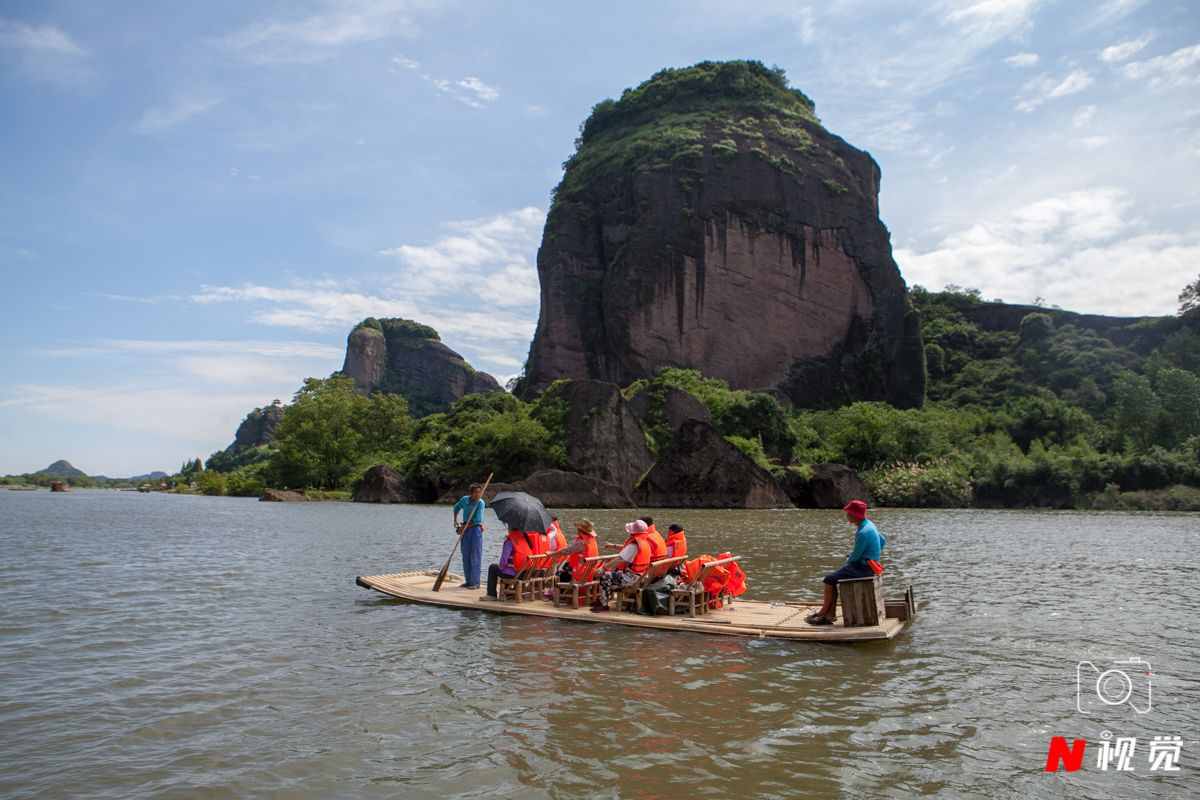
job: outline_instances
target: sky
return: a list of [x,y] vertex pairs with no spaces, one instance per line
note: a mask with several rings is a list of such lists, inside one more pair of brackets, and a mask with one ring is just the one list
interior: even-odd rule
[[978,287],[986,297],[1116,315],[1173,314],[1180,289],[1200,273],[1200,9],[1186,0],[995,0],[756,2],[501,3],[484,0],[292,0],[288,2],[110,3],[3,0],[0,17],[0,474],[37,470],[62,457],[90,473],[120,476],[164,469],[226,447],[247,410],[293,395],[303,379],[340,369],[348,330],[366,316],[402,316],[433,325],[446,343],[503,382],[521,370],[539,311],[535,259],[551,191],[590,107],[666,67],[750,57],[779,67],[813,100],[825,127],[872,154],[882,167],[881,214],[892,235],[895,257],[909,285]]

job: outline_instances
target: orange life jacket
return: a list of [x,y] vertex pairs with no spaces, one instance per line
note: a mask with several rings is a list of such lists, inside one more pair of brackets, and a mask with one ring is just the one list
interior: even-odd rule
[[666,544],[669,551],[668,557],[674,558],[677,557],[683,557],[687,555],[687,544],[684,530],[677,532],[670,532],[666,540]]
[[548,544],[548,548],[547,552],[556,552],[567,547],[567,542],[565,536],[557,522],[553,522],[547,534]]
[[512,567],[519,574],[527,565],[532,552],[526,535],[519,531],[509,531],[507,535],[507,539],[512,545]]
[[637,550],[633,561],[628,568],[636,574],[644,574],[649,567],[652,560],[652,545],[646,533],[631,534],[625,542],[622,548],[631,544],[635,545]]
[[597,540],[595,534],[587,534],[579,533],[576,539],[576,543],[583,543],[583,548],[582,552],[573,553],[568,559],[568,563],[572,571],[572,575],[576,576],[580,574],[584,567],[586,558],[598,556],[599,552]]
[[650,525],[645,535],[651,546],[651,553],[652,561],[656,561],[667,557],[667,545],[663,538],[654,525]]
[[529,531],[524,533],[528,542],[529,548],[532,554],[543,554],[547,552],[548,548],[548,541],[545,533],[534,531]]

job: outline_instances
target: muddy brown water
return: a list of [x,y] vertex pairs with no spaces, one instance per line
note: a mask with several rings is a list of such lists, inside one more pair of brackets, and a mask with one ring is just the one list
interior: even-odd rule
[[[915,626],[895,641],[849,645],[799,643],[663,632],[432,608],[391,600],[354,586],[354,576],[440,565],[451,544],[448,507],[257,503],[253,500],[80,491],[67,494],[0,492],[0,797],[509,797],[1133,797],[1194,798],[1200,785],[1200,622],[1198,618],[1200,515],[881,510],[874,516],[885,535],[888,595],[911,583],[922,606]],[[731,549],[743,555],[753,599],[804,600],[818,595],[821,580],[848,552],[850,530],[836,512],[798,511],[655,511],[659,524],[684,523],[694,552]],[[1100,704],[1091,693],[1077,709],[1077,662],[1107,666],[1133,656],[1152,664],[1152,711]],[[1084,766],[1078,772],[1042,772],[1052,735],[1089,740]],[[1095,756],[1103,733],[1138,738],[1131,771],[1099,770]],[[1180,772],[1150,771],[1147,750],[1156,734],[1183,738]],[[612,540],[629,511],[564,512],[567,521],[586,515]],[[499,552],[499,527],[489,513],[485,563]]]

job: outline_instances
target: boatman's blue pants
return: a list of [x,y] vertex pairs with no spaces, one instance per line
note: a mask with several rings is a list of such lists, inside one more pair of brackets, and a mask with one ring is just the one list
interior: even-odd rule
[[461,551],[464,581],[468,586],[476,587],[480,585],[483,539],[482,526],[475,525],[466,529],[462,536],[461,543]]

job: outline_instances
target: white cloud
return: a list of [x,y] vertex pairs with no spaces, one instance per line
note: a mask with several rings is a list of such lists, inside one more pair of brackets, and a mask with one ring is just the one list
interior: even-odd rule
[[1109,0],[1098,7],[1094,7],[1090,4],[1086,4],[1088,19],[1087,27],[1092,28],[1107,25],[1117,21],[1127,16],[1146,4],[1149,0]]
[[486,84],[478,78],[473,76],[469,76],[457,82],[457,86],[463,89],[477,100],[480,104],[494,102],[499,96],[499,91],[495,88]]
[[1073,70],[1060,80],[1045,74],[1041,75],[1026,83],[1017,99],[1016,109],[1025,112],[1031,112],[1050,100],[1068,96],[1084,90],[1094,82],[1092,78],[1085,70],[1077,68]]
[[298,18],[261,20],[250,24],[221,38],[218,43],[255,63],[314,63],[332,58],[340,47],[404,36],[413,36],[418,30],[415,14],[434,4],[418,0],[326,0],[320,13]]
[[271,400],[269,391],[220,393],[201,391],[188,387],[170,387],[135,385],[95,386],[22,384],[14,386],[0,397],[0,410],[11,409],[35,413],[63,423],[73,423],[149,434],[192,442],[207,452],[232,440],[238,424],[248,411]]
[[1151,88],[1173,88],[1200,84],[1200,43],[1189,47],[1181,48],[1169,54],[1142,61],[1128,63],[1121,68],[1123,73],[1128,79],[1145,81]]
[[107,353],[119,353],[164,356],[171,356],[183,354],[218,354],[231,356],[250,355],[286,359],[326,359],[339,357],[342,352],[340,348],[314,342],[296,341],[180,340],[149,340],[107,339],[81,346],[48,348],[44,352],[51,356],[69,357]]
[[1109,143],[1110,138],[1105,136],[1088,136],[1078,140],[1081,146],[1088,150],[1093,150],[1104,146]]
[[481,299],[508,305],[519,304],[504,293],[495,293],[480,282],[502,274],[518,295],[538,285],[532,256],[536,251],[545,219],[544,211],[535,207],[526,208],[486,218],[448,223],[446,227],[453,233],[428,245],[403,245],[381,251],[381,255],[398,258],[403,268],[401,279],[408,292],[427,295],[443,293],[447,286],[473,285]]
[[977,287],[988,297],[1001,297],[1011,302],[1029,301],[1040,295],[1065,308],[1080,311],[1132,315],[1172,313],[1179,289],[1194,277],[1200,258],[1200,235],[1145,231],[1142,224],[1130,217],[1133,202],[1121,189],[1100,188],[1050,197],[1019,208],[997,219],[980,222],[945,237],[930,250],[897,249],[895,256],[909,282],[937,288],[952,283]]
[[1118,63],[1127,60],[1145,48],[1151,40],[1151,36],[1147,34],[1137,39],[1130,40],[1104,48],[1099,56],[1102,61],[1109,63]]
[[217,98],[198,96],[193,97],[187,96],[176,98],[166,105],[147,108],[134,126],[136,132],[146,134],[156,133],[173,127],[205,113],[220,104],[221,100]]
[[397,55],[391,59],[392,63],[401,68],[409,70],[419,69],[420,65],[418,61],[402,56]]
[[9,48],[71,56],[84,56],[87,52],[60,28],[50,25],[30,25],[13,21],[0,19],[0,46]]
[[1012,66],[1019,67],[1026,67],[1036,65],[1039,61],[1039,57],[1036,53],[1026,52],[1022,52],[1009,57],[1005,59],[1006,63]]
[[1097,111],[1097,106],[1093,105],[1088,105],[1079,108],[1072,117],[1072,123],[1075,128],[1082,128],[1088,126],[1094,118]]

